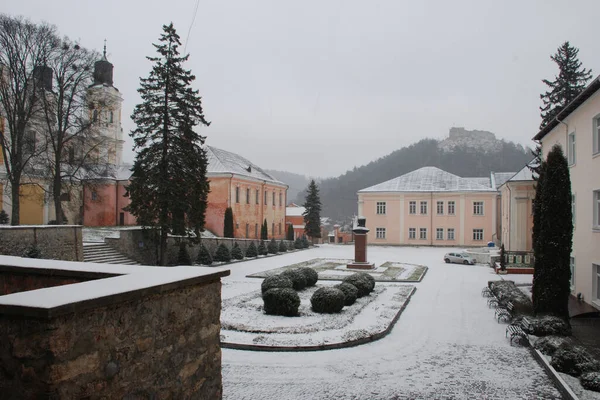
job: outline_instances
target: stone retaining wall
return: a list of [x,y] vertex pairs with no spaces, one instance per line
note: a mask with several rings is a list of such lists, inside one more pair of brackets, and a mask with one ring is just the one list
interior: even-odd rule
[[82,227],[77,225],[49,226],[4,226],[0,225],[0,254],[4,255],[19,256],[23,256],[28,249],[35,246],[41,251],[41,258],[74,261],[83,261],[82,232]]

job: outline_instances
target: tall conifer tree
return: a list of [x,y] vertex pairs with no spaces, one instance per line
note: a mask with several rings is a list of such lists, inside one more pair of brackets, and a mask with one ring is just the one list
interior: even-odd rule
[[582,92],[588,82],[592,77],[592,72],[588,69],[582,68],[582,64],[578,57],[579,50],[566,41],[558,48],[556,53],[550,57],[558,66],[559,72],[553,81],[545,79],[541,81],[548,86],[549,90],[540,96],[544,105],[540,106],[542,121],[539,128],[541,129],[554,119],[558,113],[578,95]]
[[189,70],[185,70],[182,65],[189,57],[179,55],[180,39],[172,23],[164,26],[158,44],[154,44],[158,55],[147,59],[154,63],[148,78],[141,78],[139,92],[143,102],[135,107],[132,118],[138,127],[130,134],[134,141],[134,149],[137,153],[127,194],[132,199],[128,209],[138,220],[141,225],[160,231],[160,239],[158,263],[164,266],[167,235],[172,232],[182,234],[185,226],[190,226],[198,233],[203,229],[207,195],[209,188],[206,176],[207,157],[201,146],[206,138],[193,131],[197,124],[209,125],[204,116],[199,92],[190,87],[195,78]]
[[572,219],[572,195],[568,164],[560,146],[556,144],[549,153],[545,164],[542,169],[541,185],[539,180],[536,189],[536,197],[535,212],[540,214],[534,217],[534,242],[535,269],[532,294],[535,314],[551,314],[569,320],[568,301],[570,290],[570,258],[572,247],[573,224]]
[[224,218],[224,232],[223,236],[226,238],[233,238],[234,236],[234,229],[233,212],[231,207],[227,207],[225,211]]
[[305,210],[303,214],[304,218],[306,235],[312,239],[317,238],[321,238],[321,219],[320,215],[321,209],[321,203],[319,195],[319,190],[314,180],[311,181],[308,187],[306,199],[304,204]]
[[264,219],[264,221],[262,225],[261,226],[261,240],[268,240],[268,228],[266,219]]

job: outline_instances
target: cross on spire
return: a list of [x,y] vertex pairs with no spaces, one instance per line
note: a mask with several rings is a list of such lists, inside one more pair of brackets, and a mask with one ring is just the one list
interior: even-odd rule
[[106,42],[107,42],[105,38],[104,40],[104,45],[103,56],[105,60],[106,58]]

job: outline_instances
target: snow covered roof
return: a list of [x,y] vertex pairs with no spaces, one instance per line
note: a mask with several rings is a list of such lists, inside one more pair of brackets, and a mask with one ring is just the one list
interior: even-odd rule
[[283,182],[279,181],[271,175],[266,172],[259,167],[243,157],[237,154],[210,146],[206,146],[205,149],[207,154],[208,162],[207,175],[214,174],[229,173],[252,178],[259,180],[266,181],[282,185],[286,185]]
[[494,183],[494,187],[497,189],[501,186],[515,174],[515,172],[492,172],[492,174],[491,175]]
[[508,181],[512,182],[523,181],[533,181],[534,177],[533,173],[530,168],[531,164],[530,162],[530,164],[521,169],[521,170],[512,176]]
[[286,207],[286,216],[303,216],[303,214],[305,211],[305,207],[297,206],[295,207]]
[[380,192],[455,192],[472,191],[483,192],[496,191],[496,189],[491,187],[489,178],[463,178],[435,167],[424,167],[382,183],[360,190],[359,193]]

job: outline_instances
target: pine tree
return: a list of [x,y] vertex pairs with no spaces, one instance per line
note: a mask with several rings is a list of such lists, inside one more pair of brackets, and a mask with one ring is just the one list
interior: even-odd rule
[[321,238],[321,219],[320,215],[321,209],[321,202],[319,196],[319,190],[314,180],[311,180],[308,188],[304,206],[305,210],[303,214],[305,225],[305,233],[312,239],[317,238]]
[[[535,314],[551,314],[562,318],[568,321],[568,300],[570,292],[570,257],[572,249],[572,236],[573,232],[572,213],[572,200],[571,185],[567,160],[559,145],[555,145],[548,155],[543,172],[543,182],[536,187],[536,192],[540,191],[540,204],[535,204],[535,211],[541,213],[537,218],[534,214],[534,223],[538,223],[538,228],[534,228],[534,244],[535,268],[532,294]],[[538,200],[538,193],[536,193],[536,203]]]
[[592,77],[592,71],[588,69],[582,68],[582,64],[578,58],[578,54],[579,50],[566,41],[558,48],[556,53],[549,58],[558,65],[559,71],[558,75],[552,82],[546,79],[542,80],[550,89],[540,96],[544,105],[540,106],[542,120],[540,130],[554,119],[558,113],[578,95],[582,92],[588,82]]
[[234,238],[234,231],[233,212],[231,207],[227,207],[225,211],[224,218],[224,237],[227,238]]
[[288,250],[286,245],[284,241],[282,239],[279,243],[279,252],[283,253],[288,251],[286,250]]
[[295,241],[294,242],[294,248],[296,249],[300,249],[304,248],[303,242],[301,237],[297,237]]
[[506,269],[506,262],[505,258],[506,258],[505,248],[504,244],[501,245],[500,254],[500,269],[503,271],[507,270]]
[[261,241],[268,240],[268,228],[266,219],[264,219],[264,221],[261,227]]
[[244,255],[240,247],[237,242],[235,242],[232,248],[231,252],[231,256],[233,259],[240,260],[244,259]]
[[2,209],[1,211],[0,209],[0,225],[5,225],[9,223],[9,217],[7,213]]
[[231,254],[229,249],[224,243],[220,243],[216,251],[214,259],[215,261],[224,262],[229,262],[231,259]]
[[259,255],[267,255],[268,253],[268,251],[264,241],[262,240],[261,240],[259,245],[257,249],[257,251]]
[[250,258],[254,258],[258,256],[258,251],[254,241],[251,241],[246,251],[246,257]]
[[213,262],[212,256],[204,244],[201,244],[199,252],[196,261],[198,264],[205,265],[211,265]]
[[268,253],[273,254],[277,254],[278,252],[278,245],[274,238],[272,238],[269,242],[267,247]]
[[287,233],[287,237],[286,239],[290,241],[294,240],[294,234],[293,225],[291,224],[288,225]]
[[179,249],[177,261],[177,265],[192,265],[191,259],[189,253],[188,253],[186,244],[182,241],[179,246]]
[[172,24],[163,27],[164,31],[155,47],[159,56],[147,58],[154,64],[148,78],[142,78],[139,92],[143,102],[135,107],[132,117],[137,126],[130,134],[134,141],[134,148],[137,152],[127,193],[131,200],[127,210],[131,212],[142,226],[160,231],[159,265],[164,265],[168,233],[181,234],[185,233],[185,225],[191,226],[198,235],[204,226],[204,214],[209,187],[206,178],[207,156],[202,148],[205,138],[194,132],[194,127],[199,124],[209,125],[203,114],[201,100],[197,90],[193,90],[190,86],[195,77],[181,66],[189,57],[179,55],[180,40]]

